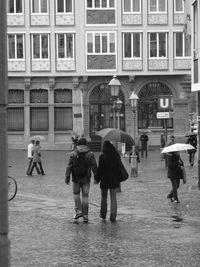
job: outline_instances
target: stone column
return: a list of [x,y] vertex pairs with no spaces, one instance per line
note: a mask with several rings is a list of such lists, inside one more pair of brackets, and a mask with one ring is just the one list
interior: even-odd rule
[[48,137],[48,141],[49,147],[54,147],[55,143],[55,139],[54,124],[54,89],[56,81],[54,77],[49,77],[49,101],[48,99],[49,105],[49,126]]

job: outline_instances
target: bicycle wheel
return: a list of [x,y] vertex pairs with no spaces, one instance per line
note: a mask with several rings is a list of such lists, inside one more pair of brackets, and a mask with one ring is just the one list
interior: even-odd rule
[[13,177],[9,176],[8,177],[8,201],[11,201],[16,196],[17,190],[17,183],[15,179]]

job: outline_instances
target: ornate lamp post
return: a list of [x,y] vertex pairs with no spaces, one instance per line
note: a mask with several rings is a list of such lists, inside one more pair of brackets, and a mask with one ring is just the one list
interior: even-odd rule
[[135,142],[136,125],[136,115],[137,105],[139,97],[135,94],[134,90],[129,98],[131,102],[131,104],[133,115],[134,128],[133,131],[133,138]]
[[117,129],[120,129],[120,112],[122,105],[122,101],[118,98],[115,103],[115,106],[117,118]]
[[119,112],[121,108],[122,104],[122,101],[121,100],[117,98],[119,93],[119,91],[121,84],[117,77],[117,76],[114,75],[112,79],[109,83],[108,85],[109,85],[111,91],[111,95],[113,100],[113,120],[114,128],[116,128],[116,112],[118,112],[118,129],[120,125],[119,124]]

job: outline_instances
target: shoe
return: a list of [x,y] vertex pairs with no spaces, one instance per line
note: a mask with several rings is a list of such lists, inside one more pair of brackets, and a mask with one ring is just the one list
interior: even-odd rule
[[88,217],[84,216],[83,217],[83,221],[84,223],[88,223]]
[[106,220],[106,216],[104,216],[100,214],[100,216],[99,216],[102,220]]
[[82,217],[82,213],[77,213],[74,217],[75,220],[80,219],[78,218]]
[[169,194],[168,193],[167,198],[172,202],[174,202],[173,197]]
[[177,204],[181,202],[178,200],[174,200],[174,203],[178,203]]

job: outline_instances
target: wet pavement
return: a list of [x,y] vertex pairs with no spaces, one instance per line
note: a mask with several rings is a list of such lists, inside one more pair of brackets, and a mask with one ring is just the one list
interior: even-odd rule
[[[118,194],[118,215],[115,224],[108,221],[102,222],[99,216],[100,193],[99,186],[91,183],[89,223],[85,225],[80,218],[79,223],[74,224],[72,219],[74,214],[72,190],[71,185],[67,186],[64,182],[64,176],[68,154],[64,151],[42,151],[43,165],[46,175],[42,177],[35,174],[30,178],[25,175],[27,164],[26,151],[9,150],[9,165],[13,166],[8,172],[16,178],[18,185],[18,191],[15,199],[9,203],[9,235],[11,243],[11,267],[50,267],[57,266],[61,267],[70,266],[77,267],[124,266],[145,266],[149,267],[154,266],[177,266],[200,266],[200,192],[197,185],[197,161],[193,168],[188,167],[188,153],[180,153],[185,163],[187,175],[187,182],[184,186],[182,182],[179,191],[180,204],[170,203],[166,198],[171,186],[166,176],[165,164],[160,159],[159,151],[150,151],[148,158],[141,159],[139,166],[138,177],[132,177],[122,184],[122,192]],[[125,158],[126,167],[130,172],[130,166]]]

